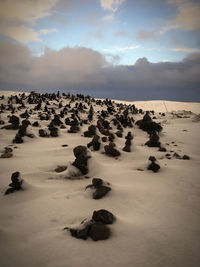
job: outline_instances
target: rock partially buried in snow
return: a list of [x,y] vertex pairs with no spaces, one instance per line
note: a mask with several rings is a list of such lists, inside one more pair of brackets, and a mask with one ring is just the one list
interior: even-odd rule
[[91,225],[89,232],[90,237],[94,240],[92,241],[105,240],[109,238],[111,233],[109,227],[101,223],[95,223]]
[[110,212],[104,209],[100,209],[102,210],[94,211],[93,214],[92,219],[96,222],[100,222],[106,224],[112,224],[115,220],[115,219],[114,215]]
[[86,240],[89,236],[91,237],[93,241],[104,240],[108,239],[110,237],[111,233],[110,228],[105,224],[111,224],[113,223],[115,219],[114,215],[110,212],[106,210],[102,209],[103,210],[94,211],[92,218],[92,219],[81,222],[80,226],[75,228],[65,227],[64,230],[66,229],[70,231],[71,235],[76,238]]
[[157,171],[161,168],[160,167],[156,162],[155,164],[156,158],[154,156],[150,156],[149,159],[151,162],[152,163],[148,166],[148,170],[152,170],[154,172],[159,172]]
[[67,166],[58,166],[55,170],[55,172],[59,173],[65,171],[67,168]]
[[12,193],[17,190],[17,191],[22,189],[22,184],[23,180],[21,178],[20,172],[14,172],[11,177],[11,179],[12,183],[9,184],[10,188],[7,189],[5,193],[5,195]]
[[73,151],[76,158],[74,162],[71,164],[80,170],[83,175],[87,174],[88,172],[88,159],[91,157],[87,155],[87,148],[88,147],[84,146],[78,145],[80,146],[75,147]]
[[89,185],[85,188],[87,189],[88,188],[94,188],[95,190],[95,192],[93,194],[93,199],[100,199],[106,195],[111,189],[111,188],[105,185],[104,184],[103,180],[99,178],[93,178],[92,182],[93,183]]

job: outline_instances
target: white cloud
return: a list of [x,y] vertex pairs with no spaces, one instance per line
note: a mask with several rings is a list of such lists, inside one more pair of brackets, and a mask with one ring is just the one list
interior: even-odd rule
[[192,53],[200,53],[200,49],[195,48],[183,47],[178,47],[180,48],[175,48],[171,49],[171,51],[176,52]]
[[36,42],[40,41],[38,33],[32,29],[25,26],[16,26],[7,27],[5,26],[1,31],[4,35],[8,36],[24,44],[31,42]]
[[39,31],[39,35],[46,35],[53,32],[57,32],[57,29],[53,28],[54,29],[42,29]]
[[118,47],[114,48],[118,51],[122,51],[133,50],[140,48],[140,46],[138,45],[134,46],[130,46],[124,47]]
[[35,1],[29,0],[4,0],[0,2],[0,32],[5,35],[10,37],[22,43],[26,43],[34,41],[40,41],[39,34],[31,27],[36,24],[37,20],[41,19],[50,15],[50,11],[53,6],[59,1],[57,0],[33,0]]
[[101,7],[106,10],[113,11],[111,12],[116,12],[121,4],[127,0],[100,0]]

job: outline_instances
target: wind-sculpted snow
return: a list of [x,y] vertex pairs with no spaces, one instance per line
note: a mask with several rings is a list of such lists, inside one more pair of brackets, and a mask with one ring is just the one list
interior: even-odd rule
[[[163,267],[167,266],[178,267],[198,266],[200,261],[199,250],[200,217],[199,206],[200,201],[199,170],[200,163],[199,138],[200,125],[199,121],[200,105],[196,103],[188,103],[161,101],[133,102],[123,102],[106,99],[94,99],[88,96],[64,94],[15,93],[1,91],[0,96],[0,242],[1,265],[8,267],[44,266],[48,267],[63,266],[78,267],[82,266],[127,267]],[[104,218],[111,219],[113,224],[108,226]],[[70,231],[63,231],[64,227]]]

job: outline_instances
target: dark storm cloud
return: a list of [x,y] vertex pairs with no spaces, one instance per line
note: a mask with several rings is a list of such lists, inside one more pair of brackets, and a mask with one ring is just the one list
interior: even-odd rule
[[32,56],[29,50],[24,46],[10,42],[0,43],[0,52],[1,56],[0,67],[0,87],[3,91],[4,89],[17,90],[22,89],[39,90],[68,89],[99,97],[107,97],[134,100],[145,99],[166,99],[188,101],[200,101],[200,54],[191,54],[181,62],[174,63],[172,62],[150,63],[146,58],[139,58],[133,66],[120,66],[107,62],[103,55],[91,49],[80,47],[71,48],[67,47],[57,51],[47,49],[45,54],[40,57],[36,57]]

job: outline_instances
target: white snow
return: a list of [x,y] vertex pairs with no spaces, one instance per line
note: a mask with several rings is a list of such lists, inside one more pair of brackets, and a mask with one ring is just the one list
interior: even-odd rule
[[[115,142],[122,155],[117,159],[108,157],[102,153],[104,144],[101,144],[101,150],[96,152],[91,151],[92,157],[89,161],[89,179],[80,179],[70,180],[63,177],[68,175],[73,166],[62,173],[55,173],[54,169],[60,165],[69,165],[74,161],[73,148],[78,145],[85,145],[92,139],[83,137],[80,133],[74,134],[67,133],[69,126],[65,129],[59,130],[59,137],[42,138],[38,136],[38,128],[29,126],[29,131],[35,134],[35,139],[24,137],[24,143],[12,145],[14,157],[4,159],[0,157],[0,266],[5,267],[102,267],[198,267],[200,263],[200,256],[199,252],[200,244],[200,157],[199,142],[200,123],[192,121],[200,111],[200,104],[163,101],[136,101],[125,104],[135,104],[137,108],[159,112],[166,112],[165,104],[169,112],[165,117],[156,113],[155,115],[162,124],[163,128],[160,139],[164,147],[181,155],[188,154],[191,160],[168,159],[163,156],[167,153],[159,152],[157,148],[150,148],[144,145],[149,136],[136,126],[126,129],[123,138],[116,138]],[[73,238],[68,231],[63,231],[64,227],[78,224],[84,219],[92,216],[93,211],[104,208],[110,211],[116,216],[116,222],[109,226],[113,234],[109,240],[94,242],[90,239],[85,241]],[[112,190],[103,198],[99,200],[92,200],[90,190],[84,190],[94,177],[99,177],[110,183]],[[4,196],[4,192],[8,187],[11,175],[14,171],[19,171],[24,182],[24,190]],[[10,145],[17,131],[0,129],[0,152],[3,152],[4,147]],[[134,134],[132,152],[126,153],[121,150],[125,141],[124,137],[129,130]],[[157,173],[146,170],[149,155],[155,156],[162,169]],[[179,118],[170,112],[180,110],[183,118]],[[8,111],[1,114],[0,118],[7,121]],[[135,120],[141,119],[143,115],[133,115]],[[32,123],[38,117],[35,115],[29,119]],[[37,120],[41,124],[46,126],[49,122]],[[11,92],[0,91],[0,95],[5,94],[9,95]],[[83,125],[81,132],[85,131],[88,125]],[[68,147],[61,146],[68,143]],[[193,112],[181,112],[183,110]]]

